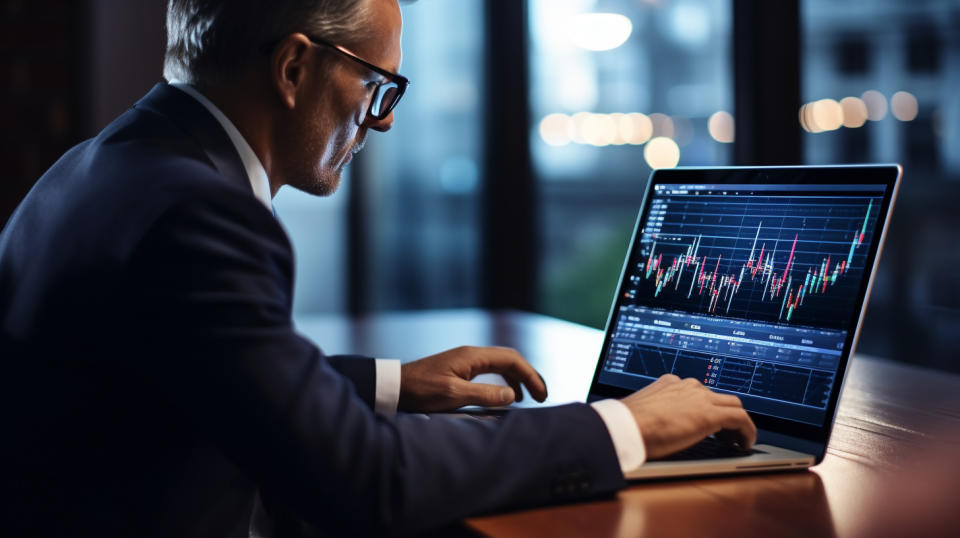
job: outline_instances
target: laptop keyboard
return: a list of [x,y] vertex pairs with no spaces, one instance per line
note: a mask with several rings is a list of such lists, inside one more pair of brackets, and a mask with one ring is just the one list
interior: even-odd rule
[[676,461],[708,459],[743,457],[762,452],[754,449],[744,449],[737,445],[711,437],[707,437],[706,439],[686,449],[663,458],[664,461]]

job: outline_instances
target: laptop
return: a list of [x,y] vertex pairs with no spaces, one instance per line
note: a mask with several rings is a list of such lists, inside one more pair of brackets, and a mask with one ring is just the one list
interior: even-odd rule
[[798,469],[818,464],[824,457],[848,363],[853,354],[902,173],[899,164],[862,166],[679,168],[652,172],[607,322],[604,340],[586,401],[623,397],[645,387],[666,373],[699,379],[712,390],[738,396],[758,428],[757,444],[749,451],[712,439],[663,460],[650,461],[627,473],[627,479],[637,479]]

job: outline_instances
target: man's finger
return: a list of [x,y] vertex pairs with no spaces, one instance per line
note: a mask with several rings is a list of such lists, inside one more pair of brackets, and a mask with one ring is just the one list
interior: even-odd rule
[[674,374],[662,374],[654,383],[658,382],[661,384],[673,384],[681,381],[682,379],[678,376]]
[[728,407],[721,407],[716,410],[721,413],[719,426],[723,429],[737,431],[743,438],[745,443],[743,448],[751,448],[756,441],[757,433],[756,427],[745,410]]
[[544,387],[544,392],[543,397],[544,395],[544,400],[539,400],[541,401],[545,401],[548,396],[548,390],[547,390],[545,381],[542,376],[538,371],[537,374],[540,380]]
[[515,390],[509,387],[482,383],[472,383],[465,380],[459,391],[463,397],[463,401],[459,402],[458,406],[469,405],[477,405],[489,407],[504,406],[511,404],[515,401]]
[[742,407],[742,403],[740,399],[736,396],[731,394],[713,393],[712,400],[715,405],[730,407]]
[[520,383],[507,381],[508,383],[513,390],[515,394],[515,402],[519,402],[523,400],[523,392]]
[[497,373],[502,375],[509,384],[520,383],[526,385],[532,396],[539,401],[543,401],[547,395],[547,388],[541,376],[518,352],[509,348],[498,348],[494,347],[485,349],[484,358],[479,367],[475,368],[473,374],[477,375],[481,373]]
[[673,386],[681,381],[678,376],[671,374],[665,374],[656,379],[655,381],[640,390],[645,396],[649,396]]

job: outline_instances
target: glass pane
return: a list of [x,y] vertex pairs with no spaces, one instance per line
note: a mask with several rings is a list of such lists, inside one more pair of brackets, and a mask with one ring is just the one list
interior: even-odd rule
[[367,148],[361,153],[368,176],[371,238],[369,295],[374,309],[397,309],[475,306],[479,295],[478,184],[482,149],[483,11],[483,0],[424,0],[403,4],[403,63],[399,72],[412,82],[394,112],[395,124],[389,133],[370,132]]
[[322,198],[307,194],[290,187],[282,187],[273,200],[275,210],[291,241],[295,255],[294,314],[333,313],[345,311],[347,305],[346,288],[346,277],[347,259],[345,222],[350,181],[349,173],[345,173],[340,188],[334,195]]
[[933,1],[907,2],[892,0],[860,1],[808,0],[802,4],[804,106],[797,115],[805,132],[806,161],[813,163],[901,162],[905,171],[904,182],[895,209],[859,347],[861,351],[960,370],[960,365],[947,363],[960,345],[960,280],[955,269],[960,264],[955,235],[960,226],[960,214],[955,207],[960,198],[960,73],[960,29],[956,2]]
[[542,242],[540,310],[548,314],[599,327],[604,324],[640,202],[652,167],[727,164],[732,151],[733,131],[730,49],[730,0],[530,0],[532,155],[541,198],[540,238]]

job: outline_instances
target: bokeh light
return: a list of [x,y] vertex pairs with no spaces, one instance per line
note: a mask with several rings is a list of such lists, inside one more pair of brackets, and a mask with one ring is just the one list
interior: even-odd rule
[[844,127],[853,128],[858,128],[865,124],[868,116],[867,106],[862,99],[855,97],[845,97],[840,102],[843,115],[843,119],[842,123]]
[[586,13],[574,16],[571,30],[573,43],[582,48],[593,51],[604,51],[614,49],[623,44],[631,35],[633,27],[630,19],[623,15],[614,13]]
[[650,118],[643,113],[628,113],[625,118],[630,125],[630,136],[624,135],[624,137],[630,144],[639,145],[646,143],[653,135],[653,124]]
[[573,124],[573,129],[572,140],[579,144],[587,144],[588,142],[584,136],[585,130],[585,124],[591,115],[589,112],[578,112],[573,114],[571,119]]
[[866,90],[861,96],[861,98],[867,107],[868,119],[872,121],[880,121],[887,115],[887,101],[884,95],[878,91],[874,90]]
[[609,115],[603,114],[590,114],[584,123],[583,129],[584,129],[583,137],[589,144],[600,147],[610,145],[616,137],[616,131],[617,127],[614,121]]
[[676,167],[679,162],[680,152],[678,145],[672,139],[665,137],[656,137],[649,141],[644,148],[644,158],[648,165],[653,169],[672,168]]
[[539,127],[539,132],[542,139],[546,144],[553,146],[563,146],[569,144],[572,140],[574,128],[573,122],[571,118],[564,114],[556,113],[545,116],[541,121]]
[[624,145],[627,141],[626,135],[630,134],[630,132],[625,132],[623,126],[625,122],[628,126],[628,130],[633,128],[629,125],[629,121],[626,121],[626,115],[622,113],[613,113],[609,115],[614,124],[614,136],[611,144],[616,145]]
[[911,93],[904,91],[898,91],[891,97],[890,104],[891,112],[896,119],[906,122],[911,121],[917,117],[918,113],[918,103],[916,98]]
[[812,122],[818,130],[827,131],[835,130],[842,126],[843,118],[843,111],[841,105],[836,101],[832,99],[821,99],[811,104],[812,110]]
[[732,143],[734,140],[734,118],[729,112],[720,110],[711,115],[708,121],[708,130],[711,137],[718,142],[723,143]]

